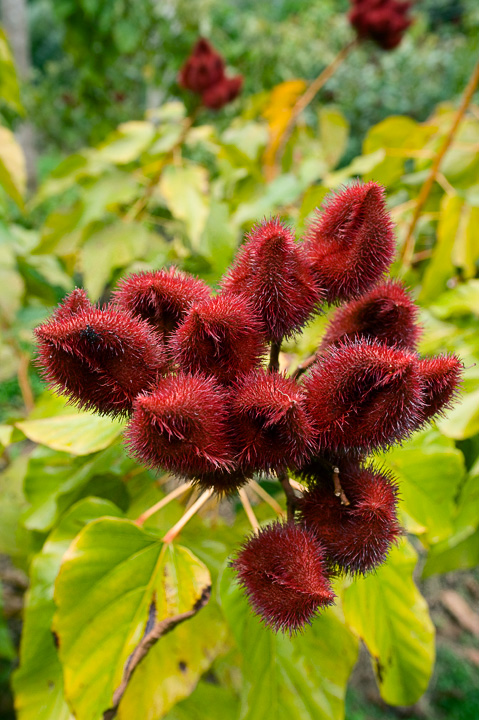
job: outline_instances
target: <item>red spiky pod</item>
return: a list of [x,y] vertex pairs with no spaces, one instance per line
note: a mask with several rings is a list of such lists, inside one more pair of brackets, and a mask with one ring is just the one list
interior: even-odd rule
[[258,368],[242,378],[236,385],[233,392],[231,409],[233,425],[235,429],[235,443],[240,449],[237,460],[241,467],[266,471],[270,470],[278,471],[300,464],[305,461],[312,449],[313,428],[304,406],[303,389],[293,380],[278,373],[271,373]]
[[419,364],[419,371],[423,384],[425,402],[422,413],[425,420],[429,420],[437,414],[442,415],[446,410],[451,408],[458,393],[462,379],[464,366],[456,355],[441,355],[436,357],[420,359]]
[[334,568],[347,571],[353,574],[366,574],[385,561],[391,545],[402,535],[402,530],[397,518],[398,493],[395,482],[389,473],[379,470],[373,466],[354,466],[350,464],[342,467],[339,475],[341,487],[350,505],[341,504],[340,498],[335,495],[331,472],[322,474],[310,490],[304,493],[303,497],[299,502],[299,515],[304,526],[313,532],[324,549],[324,553]]
[[120,282],[113,295],[113,301],[118,307],[128,310],[142,319],[147,321],[158,331],[163,335],[167,335],[178,326],[194,303],[209,299],[211,295],[211,290],[203,281],[172,266],[169,270],[162,270],[131,275],[125,278]]
[[82,310],[88,310],[93,308],[93,307],[84,289],[80,288],[75,288],[70,294],[66,296],[60,304],[55,310],[52,317],[56,320],[68,319]]
[[214,110],[220,109],[237,98],[241,91],[243,83],[243,77],[239,75],[231,78],[223,78],[218,82],[207,88],[202,94],[202,101],[204,106]]
[[349,14],[349,19],[361,39],[370,39],[385,50],[392,50],[399,45],[406,30],[414,21],[407,16],[412,4],[411,2],[399,2],[395,0],[352,0],[352,8]]
[[120,415],[130,412],[136,396],[152,387],[167,370],[167,363],[165,350],[147,323],[137,319],[129,313],[111,308],[96,308],[78,309],[70,315],[65,311],[83,303],[84,298],[77,293],[75,300],[67,301],[52,318],[34,331],[38,341],[38,365],[42,368],[43,376],[51,388],[67,396],[74,403],[82,408],[95,410],[103,414]]
[[330,347],[305,379],[306,408],[315,425],[319,450],[327,449],[333,452],[344,450],[367,451],[388,446],[403,439],[419,427],[422,421],[424,403],[421,379],[416,354],[383,345],[375,341],[361,340]]
[[390,280],[376,287],[357,300],[352,301],[336,310],[322,340],[321,349],[349,340],[354,340],[362,338],[374,340],[408,350],[416,350],[420,329],[417,323],[418,309],[411,297],[402,284],[397,281]]
[[222,80],[224,76],[224,61],[221,55],[215,51],[211,44],[205,38],[200,38],[196,43],[189,57],[181,69],[179,75],[179,84],[183,87],[195,93],[201,94],[208,88],[216,84]]
[[252,477],[254,471],[246,471],[238,468],[235,461],[232,470],[215,470],[211,472],[204,473],[199,477],[195,479],[197,485],[204,489],[212,488],[217,495],[221,496],[230,494],[246,484]]
[[257,225],[247,237],[246,242],[239,251],[232,267],[221,284],[225,291],[246,296],[265,325],[268,339],[279,343],[284,336],[290,336],[304,325],[313,312],[317,310],[322,297],[306,260],[299,245],[295,243],[294,234],[277,217]]
[[328,303],[344,301],[359,297],[375,285],[389,268],[394,256],[395,248],[393,225],[385,204],[384,189],[373,181],[366,183],[356,182],[334,194],[330,195],[307,231],[304,249],[319,287],[326,289]]
[[312,532],[295,524],[277,522],[262,529],[246,541],[232,564],[254,610],[261,618],[264,624],[275,630],[288,631],[294,633],[310,623],[319,610],[333,603],[334,596],[326,569],[323,551]]
[[234,470],[233,455],[227,427],[225,390],[211,377],[199,374],[193,375],[181,373],[163,378],[152,392],[140,395],[135,400],[133,414],[126,432],[127,444],[133,455],[150,467],[168,470],[189,478],[197,479],[206,474],[221,470]]
[[261,324],[244,298],[226,294],[221,294],[209,300],[195,304],[171,338],[170,346],[181,368],[186,371],[210,373],[226,384],[233,381],[239,376],[252,370],[258,363],[265,351],[265,347]]

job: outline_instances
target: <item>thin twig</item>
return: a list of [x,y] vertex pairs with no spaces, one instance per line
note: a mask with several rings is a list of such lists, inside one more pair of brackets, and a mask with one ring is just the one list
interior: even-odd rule
[[282,137],[275,155],[275,168],[277,170],[287,143],[291,135],[299,116],[312,101],[319,91],[334,74],[338,68],[357,44],[357,38],[342,48],[332,61],[312,82],[303,94],[298,100],[293,108],[290,119]]
[[263,500],[279,515],[285,515],[285,512],[280,505],[260,484],[253,480],[250,480],[249,485],[254,492]]
[[333,474],[334,492],[335,496],[340,498],[342,505],[349,506],[350,502],[347,497],[341,485],[339,477],[340,472],[338,467],[333,467]]
[[167,533],[163,539],[163,543],[170,543],[180,532],[187,523],[206,502],[210,498],[214,491],[214,488],[208,488],[198,499],[194,504]]
[[318,358],[317,352],[310,356],[300,363],[297,367],[293,372],[291,376],[292,380],[296,380],[311,367]]
[[154,514],[170,503],[170,502],[179,497],[192,487],[192,482],[186,482],[176,488],[163,498],[144,512],[135,520],[135,524],[140,527]]
[[299,492],[304,493],[307,489],[305,486],[295,480],[291,478],[290,477],[289,482],[292,488],[299,491]]
[[421,189],[418,197],[413,217],[411,221],[401,255],[402,262],[405,267],[409,267],[413,256],[415,243],[414,232],[423,208],[427,201],[436,178],[442,161],[454,138],[460,124],[472,99],[474,93],[479,82],[479,60],[478,60],[463,94],[459,108],[456,113],[452,124],[439,150],[436,155],[428,176]]
[[248,497],[246,492],[244,488],[240,488],[238,491],[239,496],[244,509],[250,523],[255,533],[259,530],[259,523],[256,517]]
[[34,397],[28,375],[28,370],[30,359],[26,353],[20,352],[19,359],[19,363],[17,375],[20,389],[24,405],[28,414],[34,409]]
[[270,351],[270,359],[268,369],[271,372],[279,372],[279,356],[281,349],[281,342],[276,342],[272,341]]

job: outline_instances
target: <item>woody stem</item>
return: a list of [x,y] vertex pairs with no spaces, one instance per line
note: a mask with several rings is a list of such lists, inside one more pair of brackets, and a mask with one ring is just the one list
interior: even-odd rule
[[176,488],[158,502],[149,508],[135,520],[135,524],[140,527],[154,514],[170,503],[172,501],[187,492],[192,486],[192,482],[186,482]]
[[281,341],[278,342],[272,341],[270,351],[270,359],[269,363],[268,370],[272,372],[279,372],[279,356],[281,349]]
[[460,105],[455,115],[454,120],[440,148],[436,155],[428,176],[421,188],[417,201],[413,217],[409,226],[402,252],[402,261],[404,266],[409,267],[413,258],[415,242],[414,232],[423,208],[426,203],[439,172],[441,163],[454,138],[460,124],[472,99],[474,93],[479,83],[479,60],[478,60],[463,94]]
[[250,523],[255,533],[259,530],[259,524],[254,512],[247,494],[245,488],[240,488],[238,491],[239,496],[244,509]]
[[319,91],[334,74],[338,68],[357,44],[359,40],[355,39],[339,50],[340,51],[328,66],[313,80],[304,93],[297,101],[292,111],[290,119],[281,139],[275,158],[275,164],[277,167],[281,160],[285,147],[291,135],[299,116],[312,101]]
[[278,474],[278,478],[282,486],[286,496],[287,514],[287,518],[288,522],[294,522],[295,512],[297,505],[297,498],[286,473],[284,472]]
[[340,473],[339,468],[335,466],[333,469],[333,473],[334,493],[336,497],[339,497],[342,505],[349,506],[350,502],[345,494],[340,482],[339,473]]
[[163,543],[171,543],[187,523],[208,500],[214,492],[214,488],[210,488],[205,491],[189,509],[184,514],[180,519],[166,534],[163,539]]

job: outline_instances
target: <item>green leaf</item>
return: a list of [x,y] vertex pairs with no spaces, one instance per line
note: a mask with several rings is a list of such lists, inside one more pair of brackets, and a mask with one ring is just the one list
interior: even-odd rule
[[0,98],[7,103],[19,114],[23,114],[24,110],[21,103],[19,86],[16,73],[13,57],[10,50],[7,37],[3,29],[0,26]]
[[34,442],[41,444],[56,450],[68,452],[74,455],[86,455],[104,449],[113,443],[122,432],[124,425],[124,421],[116,420],[86,412],[77,412],[79,413],[36,420],[29,420],[16,423],[16,427],[23,432],[25,436]]
[[342,113],[338,110],[331,107],[322,107],[319,112],[319,125],[320,137],[323,151],[328,167],[332,169],[337,165],[344,153],[347,145],[349,130],[349,123]]
[[0,184],[5,191],[18,206],[23,210],[24,204],[23,198],[26,188],[26,173],[25,160],[22,149],[15,139],[13,133],[8,129],[4,127],[0,127]]
[[400,508],[420,525],[425,528],[425,543],[435,543],[449,535],[452,530],[452,523],[455,509],[454,500],[465,474],[464,459],[463,454],[455,447],[453,442],[444,438],[435,430],[429,430],[415,436],[413,441],[386,454],[384,461],[399,481]]
[[[477,228],[479,224],[479,207],[473,207],[465,206],[461,219],[452,252],[452,259],[454,264],[463,270],[464,277],[469,278],[473,278],[476,273],[476,263],[479,258],[479,247],[477,241]],[[477,303],[475,308],[479,307]]]
[[479,280],[473,279],[467,282],[458,284],[456,287],[443,293],[430,305],[430,309],[437,318],[444,319],[466,316],[472,314],[479,316]]
[[69,454],[52,451],[40,446],[36,448],[30,459],[24,483],[25,495],[31,506],[22,518],[25,528],[42,532],[48,531],[56,522],[61,514],[83,496],[94,495],[111,500],[121,507],[127,507],[128,495],[125,484],[122,480],[122,463],[117,461],[124,457],[121,448],[115,445],[91,456],[84,456],[74,459]]
[[[207,568],[187,549],[164,544],[156,536],[142,530],[130,521],[104,517],[86,526],[67,551],[55,586],[55,601],[58,608],[54,624],[60,639],[60,657],[64,671],[65,693],[77,720],[100,720],[104,712],[117,706],[136,666],[141,673],[141,660],[156,637],[162,643],[162,634],[199,610],[209,598],[210,578]],[[167,681],[181,683],[181,668],[176,666],[176,677],[168,677]],[[156,685],[163,685],[162,668],[156,667]],[[183,647],[184,662],[190,663],[189,648]],[[139,712],[137,695],[137,715],[143,719],[151,716]],[[148,695],[144,699],[147,707],[151,699]]]
[[230,692],[224,688],[216,684],[209,682],[200,681],[197,687],[191,696],[177,705],[172,711],[168,713],[164,720],[205,720],[205,709],[208,708],[208,720],[234,720],[238,714],[238,699]]
[[298,219],[298,233],[301,232],[307,223],[308,218],[312,217],[314,211],[321,206],[321,204],[328,192],[328,188],[321,185],[313,185],[304,194],[300,208]]
[[32,561],[30,573],[30,586],[26,596],[23,620],[23,628],[20,651],[20,665],[13,677],[13,686],[15,694],[15,704],[18,720],[74,720],[64,698],[62,669],[51,629],[55,608],[53,597],[54,582],[58,574],[63,555],[76,535],[88,522],[106,515],[112,516],[120,515],[120,511],[111,503],[95,498],[89,498],[81,501],[70,509],[63,517],[58,527],[51,533],[42,550]]
[[205,168],[193,165],[181,166],[168,165],[163,171],[159,185],[160,190],[172,215],[185,223],[187,233],[193,248],[198,251],[202,234],[205,228],[209,212],[208,183],[208,175]]
[[26,507],[26,502],[23,490],[23,483],[27,468],[28,456],[24,454],[15,458],[0,474],[0,553],[7,554],[14,558],[25,555],[28,549],[23,541],[20,523],[20,518]]
[[341,720],[344,716],[344,699],[347,681],[357,657],[357,642],[345,625],[338,608],[326,610],[303,634],[291,638],[274,632],[264,627],[252,612],[242,590],[237,584],[232,570],[226,568],[221,579],[221,601],[224,613],[243,658],[243,690],[241,720],[263,720],[268,717],[283,720],[298,718],[305,720]]
[[102,160],[106,160],[117,165],[126,164],[138,159],[142,152],[148,148],[152,141],[155,133],[154,127],[152,123],[145,121],[131,121],[122,124],[98,147],[97,156]]
[[437,573],[444,573],[464,569],[476,568],[479,563],[479,530],[462,539],[456,538],[449,539],[432,547],[429,552],[426,562],[423,569],[423,577],[427,578]]
[[434,627],[429,615],[427,603],[414,584],[413,575],[417,560],[416,551],[405,539],[391,551],[387,563],[378,568],[374,574],[356,580],[344,593],[344,609],[346,621],[365,643],[372,657],[375,672],[382,698],[390,705],[411,705],[419,699],[427,688],[434,665]]
[[90,232],[80,252],[80,262],[84,277],[84,285],[92,301],[97,301],[111,277],[114,270],[128,267],[134,260],[142,258],[147,249],[150,233],[142,223],[129,223],[118,221],[113,224]]
[[446,289],[446,282],[454,274],[454,268],[452,262],[452,250],[458,230],[464,205],[464,201],[458,196],[444,195],[441,201],[437,235],[437,242],[434,248],[433,255],[427,266],[423,279],[422,287],[419,297],[419,301],[426,304],[436,298],[439,293]]

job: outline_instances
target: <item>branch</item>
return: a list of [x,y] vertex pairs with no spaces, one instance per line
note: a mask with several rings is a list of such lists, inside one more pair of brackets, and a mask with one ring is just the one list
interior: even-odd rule
[[339,475],[340,472],[338,467],[334,466],[333,469],[333,474],[334,492],[335,496],[340,498],[342,505],[349,506],[350,502],[345,494],[340,482]]
[[286,145],[296,124],[298,117],[311,102],[319,91],[334,74],[338,68],[357,44],[359,40],[355,39],[341,49],[341,50],[332,61],[309,86],[301,97],[299,98],[294,107],[289,121],[277,150],[275,157],[275,168],[277,169],[281,160]]
[[268,371],[273,372],[279,372],[279,356],[281,349],[281,341],[277,343],[277,342],[272,341],[270,351],[270,359],[268,367]]
[[454,138],[460,124],[471,101],[474,93],[479,82],[479,60],[478,60],[463,94],[460,105],[450,129],[436,155],[428,176],[421,189],[418,197],[413,217],[411,221],[401,255],[402,262],[404,266],[409,267],[413,256],[415,243],[414,232],[423,208],[427,201],[434,183],[437,177],[441,163]]
[[300,363],[290,377],[294,380],[296,380],[313,365],[318,358],[317,352],[304,360]]

